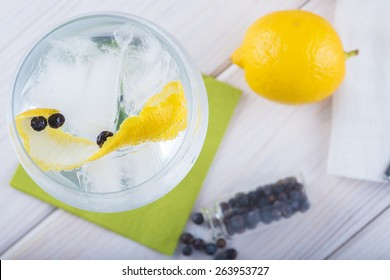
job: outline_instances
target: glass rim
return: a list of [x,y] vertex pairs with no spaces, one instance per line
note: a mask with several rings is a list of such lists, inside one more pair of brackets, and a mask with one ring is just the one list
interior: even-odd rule
[[[199,78],[196,82],[189,71],[194,68],[194,64],[190,56],[179,42],[171,35],[161,27],[141,17],[129,14],[117,12],[93,12],[72,17],[63,21],[51,28],[42,36],[36,40],[23,56],[16,70],[12,83],[10,103],[8,109],[8,124],[10,127],[13,146],[17,153],[20,162],[28,174],[34,179],[35,175],[44,176],[48,181],[57,183],[55,185],[62,188],[68,192],[73,192],[77,194],[82,194],[93,197],[103,197],[121,195],[131,192],[148,184],[152,184],[161,179],[171,170],[175,167],[189,150],[194,146],[193,139],[200,135],[200,139],[201,144],[195,153],[195,159],[199,154],[205,139],[207,129],[208,117],[208,112],[207,95],[201,96],[202,90],[199,86]],[[184,71],[184,76],[187,80],[189,93],[192,99],[190,111],[190,115],[187,129],[178,149],[175,153],[161,169],[148,179],[128,189],[110,192],[90,192],[73,188],[53,178],[39,168],[27,153],[16,128],[15,118],[14,103],[16,86],[19,80],[19,76],[26,61],[33,53],[36,47],[49,36],[64,27],[72,23],[93,18],[103,18],[109,17],[136,22],[148,31],[152,33],[157,39],[168,47],[170,53],[176,60],[179,65],[180,71]],[[24,162],[20,153],[22,151],[27,157],[23,158],[29,160],[28,165]],[[184,175],[168,192],[174,188],[185,176]],[[200,112],[199,107],[203,106],[204,110]],[[197,118],[201,118],[201,125]],[[195,136],[191,135],[195,129]],[[184,173],[189,173],[189,170]],[[47,189],[41,186],[44,190]]]

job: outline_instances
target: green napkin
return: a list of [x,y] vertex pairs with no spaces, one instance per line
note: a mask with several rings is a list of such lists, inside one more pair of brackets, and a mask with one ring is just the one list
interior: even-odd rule
[[12,186],[53,205],[59,207],[85,219],[165,254],[172,255],[176,248],[179,237],[185,226],[195,201],[226,129],[241,94],[239,90],[205,75],[204,79],[208,94],[209,110],[209,122],[207,136],[202,150],[195,164],[191,170],[178,186],[162,198],[146,206],[130,211],[115,213],[98,213],[77,209],[60,202],[46,193],[33,182],[21,166],[18,167],[11,181]]

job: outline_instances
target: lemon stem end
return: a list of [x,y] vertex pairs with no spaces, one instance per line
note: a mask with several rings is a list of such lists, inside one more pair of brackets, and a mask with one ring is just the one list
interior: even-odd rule
[[345,52],[346,58],[347,59],[351,57],[356,56],[359,54],[359,50],[357,48],[356,50],[352,50],[352,51]]

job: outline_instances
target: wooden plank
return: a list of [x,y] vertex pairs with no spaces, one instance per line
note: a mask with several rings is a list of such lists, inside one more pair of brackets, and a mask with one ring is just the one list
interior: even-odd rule
[[[332,259],[389,259],[390,249],[387,240],[390,235],[389,228],[389,211],[390,191],[387,185],[344,179],[326,175],[326,160],[331,118],[331,102],[328,100],[319,104],[306,106],[299,109],[316,125],[307,127],[299,133],[304,134],[301,140],[291,138],[293,132],[284,134],[278,131],[270,135],[268,130],[257,130],[259,139],[266,135],[270,137],[263,142],[265,151],[275,151],[269,143],[276,140],[275,135],[282,139],[290,138],[291,143],[301,143],[307,150],[307,161],[291,154],[292,150],[300,148],[292,146],[280,151],[280,154],[290,158],[296,157],[309,183],[313,207],[309,213],[300,217],[301,221],[266,229],[256,237],[236,239],[235,245],[246,253],[250,251],[254,243],[259,244],[257,248],[262,248],[258,255],[262,259],[283,258],[318,259],[327,258],[328,251]],[[242,109],[239,118],[247,120],[253,116],[249,111],[250,117],[242,116],[242,111],[247,110],[248,106],[261,106],[260,102],[251,91],[243,80],[236,67],[232,67],[219,78],[244,89]],[[245,171],[254,174],[257,169],[267,173],[267,164],[274,162],[271,155],[269,157],[269,162]],[[262,117],[252,121],[252,125],[260,124],[271,118],[268,114],[267,108]],[[302,9],[315,11],[318,1],[311,1]],[[237,120],[236,129],[243,129],[235,133],[246,135],[245,128],[239,127],[243,120]],[[216,161],[213,166],[220,166],[228,175],[235,171],[231,170]],[[295,119],[297,112],[291,114],[288,118],[295,124],[303,124]],[[233,162],[237,159],[217,157],[222,162]],[[320,14],[332,22],[333,13]],[[272,122],[282,114],[289,114],[282,108],[283,112],[276,113]],[[324,10],[335,6],[335,1],[330,1]],[[238,162],[237,166],[249,166],[249,162]],[[291,125],[290,131],[303,128]],[[226,155],[227,151],[221,146],[220,153]],[[276,161],[286,164],[282,156]],[[224,183],[217,181],[209,183],[212,185]],[[251,144],[243,142],[243,147]],[[229,129],[234,129],[233,122]],[[312,110],[318,110],[314,115]],[[280,143],[279,147],[286,146]],[[259,149],[258,153],[265,152]],[[256,134],[251,136],[256,139]],[[316,141],[318,145],[314,149]],[[312,152],[308,152],[312,146]],[[227,136],[225,139],[232,139]],[[312,127],[313,131],[309,132]]]
[[81,219],[77,218],[66,212],[58,209],[44,221],[36,227],[21,241],[12,247],[12,249],[1,255],[1,259],[138,259],[166,259],[166,256],[154,251],[126,238]]
[[320,15],[326,19],[331,23],[333,23],[336,5],[336,0],[324,0],[326,1],[320,0],[312,0],[303,6],[302,9],[303,10],[311,11]]
[[[322,259],[329,255],[358,231],[369,221],[384,209],[388,204],[390,194],[387,186],[360,181],[349,180],[326,175],[326,159],[330,129],[330,100],[311,105],[292,107],[275,104],[258,97],[249,89],[243,78],[243,72],[233,65],[218,78],[245,90],[243,95],[196,204],[195,209],[212,204],[213,200],[227,193],[234,193],[242,188],[247,188],[266,182],[269,178],[285,176],[302,170],[309,185],[310,198],[314,207],[307,213],[296,217],[292,220],[235,238],[230,244],[239,250],[241,259]],[[139,258],[164,258],[146,248],[57,210],[54,215],[43,222],[38,227],[2,256],[2,258],[122,258],[126,259]],[[304,7],[331,19],[329,6],[335,1],[317,1]],[[176,254],[173,258],[183,258]]]
[[[244,80],[242,71],[233,65],[219,77],[222,81],[227,81],[245,91],[216,157],[203,188],[199,201],[211,203],[212,198],[208,197],[212,189],[214,198],[240,186],[252,186],[267,181],[267,177],[284,176],[302,171],[309,186],[309,195],[312,202],[312,209],[292,222],[287,222],[246,237],[236,238],[233,244],[243,252],[242,258],[277,259],[321,259],[325,258],[350,238],[389,205],[390,193],[388,185],[340,178],[326,174],[326,163],[331,121],[331,101],[327,100],[317,104],[293,107],[275,104],[257,96],[250,90]],[[224,189],[214,187],[224,185]],[[256,243],[257,253],[253,248]],[[198,208],[204,204],[199,202]],[[222,174],[229,174],[228,178]]]
[[[46,218],[54,209],[54,208],[16,190],[9,187],[8,184],[11,176],[1,176],[0,204],[0,208],[2,212],[0,222],[0,252],[3,252],[16,242],[32,228]],[[3,169],[4,174],[12,174],[15,166],[11,165],[6,167]],[[1,156],[5,153],[1,153]]]
[[[66,19],[77,15],[97,11],[112,11],[132,13],[151,20],[164,27],[186,45],[204,72],[209,73],[226,59],[241,35],[243,28],[257,16],[278,8],[293,8],[302,4],[305,0],[296,0],[286,3],[282,0],[270,2],[266,0],[258,1],[253,0],[240,2],[240,6],[236,7],[235,0],[223,1],[194,1],[190,3],[176,0],[167,0],[163,2],[150,0],[140,0],[128,1],[124,0],[102,1],[89,0],[85,1],[54,1],[38,0],[33,2],[7,0],[0,3],[0,33],[5,40],[0,40],[0,64],[5,71],[0,76],[0,104],[7,104],[10,91],[11,81],[18,64],[29,47],[51,28]],[[17,192],[9,189],[8,183],[17,164],[17,160],[8,139],[7,130],[1,130],[0,135],[0,156],[4,162],[3,175],[0,179],[0,208],[4,209],[0,223],[0,227],[5,229],[0,232],[0,253],[26,233],[38,222],[48,215],[53,209],[49,206]],[[0,118],[0,127],[6,127],[6,118]],[[229,35],[223,40],[214,40],[220,37],[221,32]],[[5,106],[1,106],[0,111],[5,117]]]
[[330,257],[330,259],[377,259],[390,260],[390,244],[389,240],[390,236],[390,206],[379,217],[375,219],[356,235],[333,254]]

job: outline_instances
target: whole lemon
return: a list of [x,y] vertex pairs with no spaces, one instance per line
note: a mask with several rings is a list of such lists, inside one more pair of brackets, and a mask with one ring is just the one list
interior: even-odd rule
[[289,10],[271,13],[259,19],[248,29],[242,44],[232,55],[232,62],[245,69],[245,78],[252,89],[257,93],[273,101],[290,104],[301,104],[319,101],[331,95],[341,83],[345,75],[345,63],[347,56],[343,50],[341,40],[331,24],[321,17],[310,12],[298,10]]

